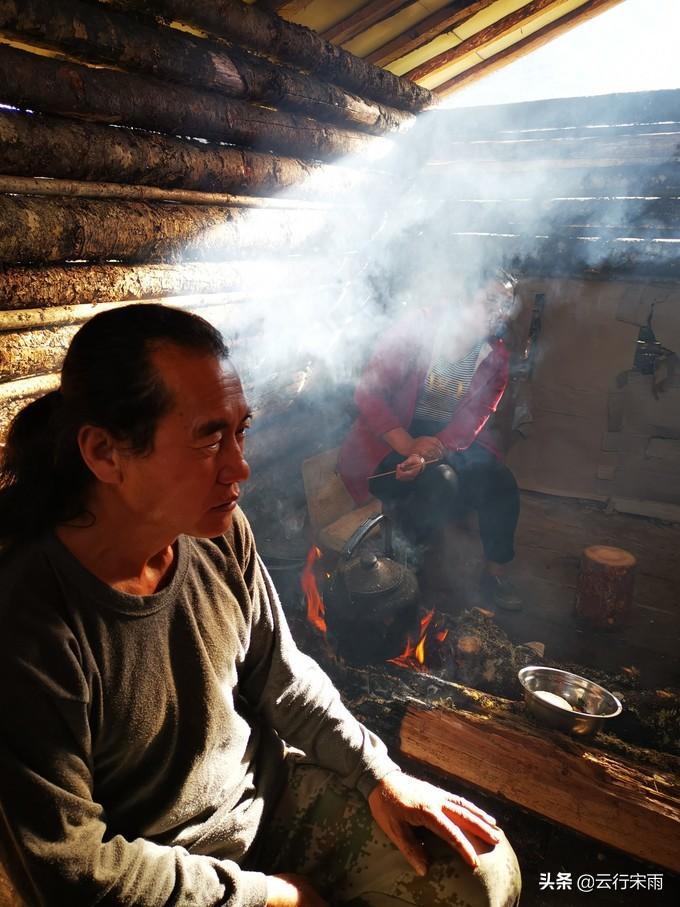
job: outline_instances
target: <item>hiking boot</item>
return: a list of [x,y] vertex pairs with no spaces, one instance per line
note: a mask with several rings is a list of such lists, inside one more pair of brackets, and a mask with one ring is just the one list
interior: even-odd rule
[[489,602],[500,609],[510,611],[518,611],[522,610],[523,604],[522,599],[513,582],[507,576],[498,576],[487,573],[483,573],[481,585],[483,593]]

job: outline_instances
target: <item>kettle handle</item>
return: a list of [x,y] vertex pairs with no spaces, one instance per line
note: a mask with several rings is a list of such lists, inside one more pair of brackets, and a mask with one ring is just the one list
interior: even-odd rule
[[345,560],[349,560],[357,547],[375,526],[383,522],[384,542],[384,548],[386,557],[392,557],[393,552],[392,547],[392,524],[386,513],[382,512],[365,520],[355,531],[348,540],[342,552],[342,556]]

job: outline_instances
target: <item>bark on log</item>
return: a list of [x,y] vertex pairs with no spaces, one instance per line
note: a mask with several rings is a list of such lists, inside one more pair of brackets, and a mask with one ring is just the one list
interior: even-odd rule
[[323,212],[304,211],[304,219],[288,212],[193,206],[174,206],[136,202],[121,202],[0,196],[0,262],[11,264],[115,260],[133,262],[167,262],[198,259],[213,260],[234,257],[234,253],[262,250],[284,249],[289,252],[297,249],[320,228],[323,222]]
[[6,407],[14,401],[28,400],[45,394],[59,386],[60,377],[57,373],[29,378],[21,379],[8,382],[0,383],[0,407]]
[[77,330],[77,326],[65,326],[49,330],[24,331],[0,336],[0,381],[34,376],[51,373],[61,368],[61,363],[72,338]]
[[192,136],[235,144],[261,151],[271,151],[316,160],[361,153],[372,143],[386,140],[319,122],[297,114],[289,114],[226,98],[217,94],[166,83],[153,78],[105,68],[97,68],[54,60],[0,44],[0,101],[17,107],[157,131],[176,136]]
[[[187,263],[179,265],[152,264],[144,265],[99,264],[91,265],[74,264],[58,267],[6,267],[0,270],[0,311],[79,305],[89,305],[212,294],[228,291],[252,294],[264,287],[301,286],[309,281],[311,273],[330,273],[331,263],[315,258],[313,262],[298,257],[289,259],[262,259],[238,261]],[[332,266],[338,269],[337,259]]]
[[614,547],[597,545],[588,547],[583,551],[578,579],[575,606],[575,614],[577,619],[593,627],[604,629],[612,629],[625,622],[631,608],[636,563],[636,559],[630,552]]
[[0,28],[50,48],[65,51],[80,58],[112,63],[124,69],[140,70],[162,79],[222,93],[230,97],[260,101],[279,107],[290,108],[322,120],[353,126],[374,134],[398,129],[412,121],[413,115],[373,102],[368,102],[339,88],[281,66],[276,66],[251,54],[199,39],[172,28],[151,26],[117,12],[91,6],[76,0],[60,0],[57,9],[52,0],[0,0]]
[[427,766],[480,788],[641,859],[661,865],[675,872],[680,871],[680,800],[676,774],[645,770],[631,762],[555,733],[541,732],[524,717],[429,709],[415,704],[407,709],[400,731],[402,754]]
[[373,66],[325,40],[309,29],[287,21],[253,5],[247,5],[237,0],[104,0],[117,8],[142,12],[163,18],[167,21],[177,20],[193,26],[314,73],[319,77],[358,94],[401,109],[417,112],[433,104],[433,96],[429,91],[391,73]]
[[163,187],[264,195],[281,191],[299,183],[301,192],[305,191],[305,182],[323,177],[331,193],[335,184],[351,186],[351,171],[257,152],[202,143],[105,125],[75,122],[55,117],[32,115],[19,111],[0,111],[0,172],[19,175],[111,181]]
[[330,206],[322,202],[306,201],[289,198],[267,198],[252,196],[241,196],[219,193],[210,193],[179,189],[165,189],[154,187],[48,178],[6,176],[0,175],[0,194],[101,199],[115,199],[127,201],[169,202],[175,204],[187,204],[282,210],[328,210]]

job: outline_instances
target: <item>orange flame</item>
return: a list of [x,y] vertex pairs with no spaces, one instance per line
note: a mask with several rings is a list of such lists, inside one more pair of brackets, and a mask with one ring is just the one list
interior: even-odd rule
[[444,629],[444,630],[437,633],[436,637],[439,642],[444,642],[446,639],[448,635],[449,631],[448,629]]
[[425,640],[427,635],[427,631],[434,615],[434,608],[422,618],[420,624],[420,633],[418,641],[414,646],[409,636],[407,640],[405,649],[401,656],[393,659],[389,659],[389,662],[402,667],[406,667],[421,671],[425,670]]
[[301,586],[307,600],[307,618],[316,629],[325,634],[327,630],[325,618],[325,607],[317,585],[314,573],[314,565],[321,556],[321,550],[315,546],[311,546],[301,577]]

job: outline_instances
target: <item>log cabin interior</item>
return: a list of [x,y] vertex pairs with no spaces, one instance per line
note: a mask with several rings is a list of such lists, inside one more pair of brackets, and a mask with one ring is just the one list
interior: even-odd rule
[[[538,874],[559,871],[662,876],[666,889],[648,892],[649,903],[675,904],[680,893],[680,662],[680,370],[680,91],[656,91],[463,109],[437,108],[438,100],[546,42],[620,0],[461,0],[449,3],[197,0],[0,0],[0,436],[24,404],[58,386],[61,360],[78,327],[95,313],[123,304],[159,301],[198,312],[224,331],[256,415],[248,443],[252,475],[242,499],[299,644],[325,666],[359,716],[388,740],[407,766],[484,797],[506,822],[523,865],[527,905],[576,904],[578,892],[539,891]],[[344,658],[328,612],[333,582],[353,534],[382,511],[377,500],[356,507],[335,472],[337,450],[355,415],[353,389],[374,341],[403,308],[425,303],[442,269],[451,280],[464,267],[503,267],[516,277],[515,303],[505,336],[511,351],[510,386],[489,425],[522,490],[515,570],[525,606],[515,613],[488,610],[477,589],[482,554],[471,517],[450,527],[419,573],[418,621],[390,657]],[[593,738],[579,739],[542,725],[526,712],[517,672],[529,664],[554,666],[598,681],[623,701],[623,713]],[[612,548],[628,552],[626,581],[606,605],[590,599],[588,568],[617,572],[605,557]],[[642,893],[610,888],[592,895],[598,904],[647,904]],[[385,522],[374,525],[359,548],[382,558]],[[22,903],[0,878],[0,902]],[[380,626],[348,631],[380,638]]]

